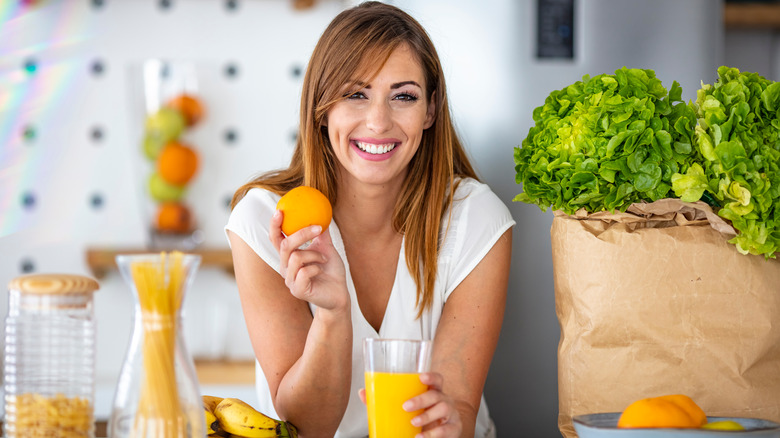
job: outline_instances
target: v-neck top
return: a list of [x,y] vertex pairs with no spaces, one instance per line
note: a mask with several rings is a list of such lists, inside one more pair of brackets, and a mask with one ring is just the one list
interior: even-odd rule
[[[362,438],[368,435],[366,406],[358,398],[358,390],[364,387],[364,369],[362,349],[363,338],[376,338],[433,339],[445,304],[451,293],[489,251],[501,235],[515,223],[508,209],[488,186],[467,177],[458,185],[451,210],[445,217],[440,234],[441,243],[438,260],[438,274],[434,289],[433,303],[421,318],[417,320],[416,285],[406,265],[404,239],[400,248],[394,282],[380,328],[378,333],[365,318],[360,310],[340,231],[335,221],[329,225],[333,245],[345,264],[347,285],[351,301],[351,313],[353,330],[352,377],[349,402],[335,438]],[[280,256],[269,240],[269,224],[280,196],[266,190],[256,188],[250,190],[234,208],[225,227],[247,243],[258,256],[279,273]],[[260,404],[258,410],[278,419],[267,382],[259,364],[256,368],[256,385]],[[478,413],[475,437],[496,436],[483,395]],[[310,304],[311,313],[316,312],[316,306]]]

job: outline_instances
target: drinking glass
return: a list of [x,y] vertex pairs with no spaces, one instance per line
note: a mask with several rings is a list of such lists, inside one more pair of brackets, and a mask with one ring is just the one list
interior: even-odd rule
[[419,374],[430,370],[432,341],[423,340],[386,339],[365,338],[364,343],[365,384],[369,431],[369,438],[411,438],[421,432],[421,428],[412,425],[411,420],[423,411],[406,412],[402,407],[404,402],[427,391],[428,387],[420,381]]

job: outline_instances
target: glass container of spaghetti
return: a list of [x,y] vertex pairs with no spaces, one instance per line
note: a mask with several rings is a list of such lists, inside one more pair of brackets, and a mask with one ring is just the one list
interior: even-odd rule
[[5,437],[44,438],[94,438],[95,324],[93,302],[93,293],[100,287],[94,279],[71,274],[34,274],[16,278],[9,283],[8,313],[5,321],[4,402],[5,415],[3,427]]
[[200,263],[200,256],[176,252],[162,254],[120,255],[115,259],[123,277],[131,288],[135,299],[134,328],[125,360],[118,381],[108,426],[108,435],[114,438],[177,438],[206,437],[206,431],[201,395],[192,358],[186,348],[182,332],[182,302]]

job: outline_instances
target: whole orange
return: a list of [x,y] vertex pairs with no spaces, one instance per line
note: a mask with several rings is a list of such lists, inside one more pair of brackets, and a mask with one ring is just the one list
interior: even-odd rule
[[185,233],[191,231],[192,227],[192,216],[188,207],[182,203],[174,202],[167,202],[159,204],[156,218],[155,227],[158,231],[172,233]]
[[699,406],[688,396],[681,394],[675,394],[671,395],[665,395],[658,398],[671,401],[687,412],[698,426],[704,425],[707,421],[707,416],[700,406]]
[[187,126],[193,126],[203,118],[205,112],[203,103],[196,97],[187,93],[176,96],[165,105],[168,107],[179,111],[184,116]]
[[170,184],[179,186],[187,184],[194,176],[198,169],[199,163],[199,157],[196,151],[191,147],[182,143],[176,142],[170,142],[164,146],[159,155],[157,161],[157,169],[161,178]]
[[328,227],[332,218],[332,207],[327,197],[321,192],[314,188],[306,186],[299,186],[289,191],[281,197],[276,206],[277,210],[282,211],[283,215],[282,231],[285,235],[289,236],[303,228],[313,225],[320,225],[324,232]]
[[617,424],[617,428],[697,428],[706,423],[706,416],[699,406],[694,403],[689,397],[679,394],[640,399],[629,405],[622,413]]

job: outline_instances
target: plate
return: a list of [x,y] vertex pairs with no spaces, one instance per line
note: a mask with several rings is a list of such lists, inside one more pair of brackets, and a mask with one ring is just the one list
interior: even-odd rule
[[767,420],[750,418],[730,417],[708,417],[708,422],[731,420],[742,424],[745,430],[741,431],[728,431],[701,429],[686,429],[670,428],[618,429],[616,425],[621,413],[599,413],[595,414],[581,415],[573,417],[573,424],[579,438],[780,438],[780,424]]

